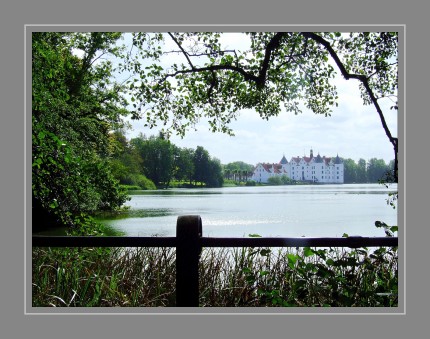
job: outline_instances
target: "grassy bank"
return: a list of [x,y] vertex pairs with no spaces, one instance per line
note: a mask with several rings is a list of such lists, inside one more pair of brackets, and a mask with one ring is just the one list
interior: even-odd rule
[[[303,306],[333,306],[360,307],[397,306],[397,250],[393,248],[381,248],[374,250],[360,249],[349,251],[337,248],[319,250],[307,248],[297,250],[292,248],[278,249],[245,248],[235,249],[203,249],[200,265],[200,307],[236,307]],[[32,306],[121,306],[142,307],[175,306],[175,249],[169,248],[96,249],[33,248]]]

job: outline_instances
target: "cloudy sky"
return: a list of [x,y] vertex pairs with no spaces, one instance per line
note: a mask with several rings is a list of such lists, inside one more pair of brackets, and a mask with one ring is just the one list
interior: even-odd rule
[[[345,158],[350,158],[356,161],[361,158],[368,160],[372,158],[384,159],[387,163],[394,158],[392,147],[383,129],[377,113],[373,106],[363,106],[358,89],[358,80],[348,80],[338,77],[336,81],[339,95],[339,106],[335,107],[330,117],[315,114],[303,108],[303,113],[298,115],[288,112],[283,112],[277,117],[272,117],[268,121],[262,120],[256,112],[251,110],[243,110],[238,118],[231,125],[235,134],[233,137],[219,133],[211,133],[207,124],[203,122],[197,126],[198,131],[189,131],[183,139],[174,135],[171,140],[176,146],[194,148],[198,146],[202,146],[209,151],[210,155],[219,159],[224,164],[235,161],[242,161],[254,165],[260,162],[279,162],[284,154],[288,159],[294,156],[308,155],[311,148],[322,156],[339,156]],[[394,104],[388,100],[381,103],[389,127],[393,136],[397,136],[397,113],[388,108]],[[137,121],[132,123],[133,129],[128,132],[127,136],[132,139],[141,132],[148,136],[158,134],[156,129],[151,130],[143,127],[143,122]],[[237,43],[238,35],[230,35],[230,41],[226,40],[227,47],[232,47]]]

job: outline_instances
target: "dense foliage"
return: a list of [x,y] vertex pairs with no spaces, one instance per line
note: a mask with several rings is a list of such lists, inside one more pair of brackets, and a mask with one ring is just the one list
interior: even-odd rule
[[296,181],[291,179],[284,174],[285,175],[279,176],[268,177],[268,183],[271,185],[288,185],[297,183]]
[[364,159],[360,159],[357,163],[352,159],[343,159],[344,169],[344,183],[377,183],[386,178],[387,173],[392,173],[394,168],[394,161],[392,161],[387,165],[383,159],[372,158],[366,162]]
[[[219,160],[210,156],[209,152],[201,146],[197,146],[196,149],[178,147],[164,137],[161,133],[157,136],[146,137],[145,135],[141,134],[137,137],[127,141],[124,136],[118,131],[115,136],[123,143],[122,152],[118,153],[115,159],[116,169],[116,174],[121,183],[125,185],[134,185],[144,189],[152,188],[148,184],[148,180],[154,184],[153,188],[159,187],[164,188],[170,187],[174,184],[189,187],[199,185],[204,185],[208,187],[219,187],[223,185],[222,168]],[[133,154],[131,158],[127,155]],[[144,177],[146,180],[142,181]]]
[[[97,210],[113,210],[119,208],[128,198],[112,174],[109,161],[109,130],[122,126],[122,117],[128,113],[123,107],[125,102],[121,94],[121,87],[112,78],[113,66],[109,60],[102,60],[104,55],[119,55],[120,51],[114,44],[122,35],[118,33],[56,33],[35,32],[32,39],[32,165],[33,227],[37,229],[48,226],[63,225],[74,227],[83,224],[81,220],[89,220],[84,216]],[[82,58],[76,55],[77,51],[82,53]]]
[[232,180],[239,183],[243,181],[246,182],[252,177],[254,168],[254,165],[248,164],[242,161],[236,161],[227,164],[223,166],[224,176],[224,178],[228,180]]

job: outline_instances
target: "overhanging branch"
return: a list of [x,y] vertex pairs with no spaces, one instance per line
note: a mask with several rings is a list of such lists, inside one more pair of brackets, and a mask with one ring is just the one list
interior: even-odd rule
[[188,62],[191,68],[183,70],[179,70],[169,74],[167,74],[159,81],[161,82],[165,80],[170,77],[174,77],[179,74],[186,74],[203,72],[207,71],[230,70],[238,73],[243,76],[245,81],[252,82],[256,83],[258,87],[263,87],[265,83],[267,76],[267,72],[269,68],[271,60],[272,54],[280,45],[282,38],[289,33],[284,32],[280,32],[275,34],[268,43],[266,47],[265,54],[262,64],[257,77],[256,75],[246,71],[242,67],[236,66],[230,64],[226,64],[212,65],[204,67],[195,67],[192,63],[187,53],[177,39],[170,33],[169,34],[181,50]]
[[258,82],[259,78],[252,74],[248,72],[247,72],[242,68],[237,66],[229,65],[210,65],[212,66],[200,67],[195,67],[191,69],[179,70],[173,73],[167,74],[158,82],[162,82],[165,80],[170,77],[174,77],[177,75],[181,74],[198,73],[207,71],[228,70],[234,71],[242,75],[246,81],[251,81]]
[[369,85],[369,77],[364,75],[352,74],[347,71],[337,54],[334,50],[329,42],[317,34],[310,32],[302,32],[301,34],[304,36],[314,40],[325,48],[333,59],[346,80],[351,79],[356,79],[360,81],[363,85],[367,92],[378,114],[384,130],[390,142],[393,146],[395,155],[395,162],[394,175],[397,183],[397,172],[398,166],[397,162],[398,146],[398,138],[393,137],[389,129],[387,124],[383,113],[378,101]]
[[172,33],[169,32],[168,34],[172,39],[178,46],[187,60],[191,68],[191,69],[195,69],[195,68],[190,59],[187,53],[179,42]]

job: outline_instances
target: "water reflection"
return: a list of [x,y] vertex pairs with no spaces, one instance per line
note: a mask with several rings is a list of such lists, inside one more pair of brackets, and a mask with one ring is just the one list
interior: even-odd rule
[[141,218],[160,217],[172,215],[176,213],[175,209],[171,208],[149,208],[145,209],[130,209],[125,211],[114,213],[100,213],[96,218],[100,220],[106,219],[110,219],[114,220],[132,218]]

